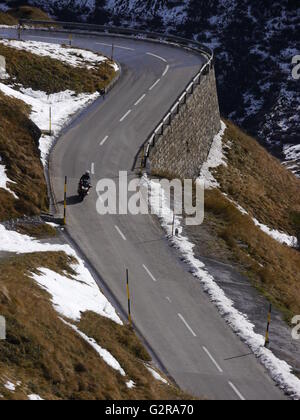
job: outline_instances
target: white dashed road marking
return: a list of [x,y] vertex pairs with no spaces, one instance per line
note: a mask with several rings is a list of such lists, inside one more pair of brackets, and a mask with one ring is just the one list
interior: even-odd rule
[[154,282],[157,282],[156,278],[154,277],[148,268],[144,265],[143,266],[143,267],[148,274]]
[[244,397],[235,386],[232,382],[228,382],[228,383],[233,390],[239,398],[240,400],[245,401],[247,400]]
[[159,59],[160,60],[166,63],[167,63],[167,60],[162,57],[152,53],[147,53],[147,55],[149,55]]
[[40,36],[34,35],[30,35],[29,34],[30,38],[34,38],[48,40],[64,41],[65,41],[69,40],[66,38],[62,38],[50,37]]
[[135,103],[135,106],[139,105],[146,96],[146,94],[143,94],[139,100]]
[[223,373],[223,371],[219,365],[211,354],[207,349],[206,347],[203,347],[204,352],[206,353],[212,362],[220,373]]
[[[136,51],[132,48],[126,47],[118,45],[114,45],[114,48],[126,50],[131,51]],[[110,47],[112,47],[112,44],[105,43],[101,43],[97,42],[96,45],[100,45]]]
[[184,318],[180,313],[178,315],[181,320],[185,325],[194,337],[198,337],[197,336],[195,333]]
[[119,227],[115,225],[115,228],[120,235],[125,242],[127,240],[125,236],[119,228]]
[[166,76],[167,72],[168,73],[170,67],[168,64],[163,74],[163,77]]
[[160,81],[162,79],[158,79],[149,89],[151,91],[155,88]]
[[108,139],[110,137],[107,136],[100,142],[100,146],[103,146]]
[[120,122],[123,122],[132,111],[133,110],[129,110],[120,120]]

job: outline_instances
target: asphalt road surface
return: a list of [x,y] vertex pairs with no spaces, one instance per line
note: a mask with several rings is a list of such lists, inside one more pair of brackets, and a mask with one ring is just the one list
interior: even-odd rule
[[[123,308],[127,308],[125,268],[129,269],[133,319],[136,326],[146,339],[169,374],[182,389],[196,396],[225,400],[259,400],[284,399],[283,395],[261,365],[225,322],[204,292],[199,282],[189,272],[176,253],[168,244],[156,218],[151,216],[100,216],[96,210],[97,193],[94,188],[87,200],[80,204],[76,197],[78,179],[86,169],[91,170],[94,186],[100,178],[109,178],[117,180],[121,170],[130,172],[138,149],[203,63],[201,57],[174,47],[141,41],[114,38],[116,59],[122,66],[121,78],[109,94],[94,105],[63,134],[52,155],[52,180],[57,201],[62,202],[64,177],[68,175],[68,230]],[[74,45],[110,54],[112,37],[73,36]],[[45,40],[52,42],[62,42],[66,35],[27,32],[24,39]]]

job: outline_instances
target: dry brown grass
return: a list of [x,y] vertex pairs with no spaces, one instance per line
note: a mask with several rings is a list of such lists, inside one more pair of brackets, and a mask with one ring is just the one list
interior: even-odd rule
[[18,7],[14,7],[6,12],[0,12],[0,24],[5,25],[11,25],[9,26],[17,25],[20,19],[43,20],[47,20],[51,21],[52,20],[47,13],[36,7],[26,6],[22,6]]
[[67,90],[71,90],[77,93],[93,93],[107,86],[111,81],[115,75],[115,71],[113,67],[104,63],[91,69],[83,67],[73,67],[58,60],[47,57],[42,57],[32,53],[20,50],[0,44],[0,55],[5,56],[7,72],[11,77],[10,83],[20,83],[23,87],[43,91],[49,94]]
[[9,10],[8,10],[7,14],[8,14],[18,20],[20,19],[41,20],[47,20],[51,21],[52,20],[46,12],[39,8],[25,5],[26,6],[15,7]]
[[20,200],[16,200],[11,194],[4,190],[0,189],[0,220],[5,220],[25,215],[34,215],[39,214],[41,210],[47,210],[48,206],[48,199],[46,185],[38,147],[38,142],[40,135],[38,128],[32,123],[28,117],[29,109],[23,102],[6,96],[0,93],[0,154],[7,169],[8,177],[17,184],[10,184],[10,187],[18,196]]
[[106,349],[118,360],[128,376],[137,384],[136,388],[131,390],[125,389],[124,383],[120,382],[120,395],[117,399],[122,398],[122,393],[125,392],[126,398],[133,399],[144,399],[148,400],[155,399],[171,400],[176,399],[192,399],[189,395],[185,394],[172,384],[167,386],[159,381],[153,379],[152,374],[146,369],[145,364],[149,363],[151,360],[147,352],[134,333],[129,327],[123,327],[116,325],[112,325],[111,321],[107,319],[99,317],[92,313],[86,313],[82,318],[79,326],[80,330],[89,336],[94,337],[101,346]]
[[[27,395],[35,393],[47,399],[89,399],[166,399],[189,398],[175,387],[165,385],[155,380],[145,367],[144,363],[149,360],[149,356],[132,331],[125,326],[121,327],[109,320],[92,313],[85,313],[79,326],[81,330],[93,338],[117,357],[128,376],[125,378],[106,364],[95,351],[72,330],[60,320],[49,299],[49,295],[31,279],[29,273],[35,272],[38,267],[46,267],[56,271],[72,273],[69,267],[70,259],[63,253],[44,253],[9,257],[0,261],[0,314],[7,318],[7,341],[0,341],[0,393],[6,399],[27,399]],[[22,383],[13,394],[2,385],[8,380],[14,382],[21,381]],[[127,389],[126,382],[131,379],[137,383],[137,389]]]
[[22,221],[22,222],[17,223],[15,226],[16,231],[21,234],[31,236],[37,239],[52,238],[56,236],[56,232],[55,228],[50,225],[43,223],[35,223],[29,222],[27,223]]
[[300,225],[297,214],[300,215],[300,180],[282,166],[279,161],[272,156],[252,138],[248,136],[230,122],[227,122],[228,128],[225,134],[225,143],[232,143],[227,153],[228,163],[228,167],[219,167],[216,171],[216,177],[220,184],[222,191],[226,192],[237,202],[261,222],[272,228],[282,230],[287,233],[295,235]]
[[206,191],[206,198],[205,202],[206,210],[206,219],[205,223],[209,226],[212,234],[216,236],[221,255],[225,255],[228,260],[238,265],[242,273],[248,276],[255,286],[272,302],[283,312],[289,322],[295,314],[300,313],[300,253],[296,250],[280,244],[257,228],[250,217],[242,214],[218,190]]
[[0,12],[0,25],[6,25],[13,26],[17,24],[18,23],[17,19],[12,16],[8,13],[4,12]]

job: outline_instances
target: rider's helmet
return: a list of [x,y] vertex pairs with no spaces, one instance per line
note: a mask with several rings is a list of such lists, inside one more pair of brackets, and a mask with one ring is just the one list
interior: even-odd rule
[[85,177],[86,176],[90,177],[90,171],[87,170],[85,173]]

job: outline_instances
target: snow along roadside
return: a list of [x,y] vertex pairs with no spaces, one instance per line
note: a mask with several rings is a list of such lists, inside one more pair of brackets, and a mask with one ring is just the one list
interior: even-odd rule
[[193,275],[200,280],[205,292],[207,292],[211,300],[216,306],[221,314],[237,335],[248,345],[255,355],[266,368],[275,382],[289,395],[295,399],[300,399],[300,381],[296,376],[292,374],[293,368],[285,362],[279,359],[268,349],[264,347],[265,341],[264,337],[255,332],[255,327],[249,320],[247,316],[236,309],[232,300],[227,297],[222,289],[218,286],[213,277],[206,269],[205,264],[196,258],[193,250],[195,246],[189,239],[183,235],[182,218],[177,216],[175,218],[175,228],[178,229],[178,237],[172,237],[172,232],[173,212],[169,209],[165,194],[160,185],[144,177],[142,182],[146,182],[151,192],[150,203],[153,214],[159,216],[160,222],[170,241],[182,254],[187,264],[191,267]]

